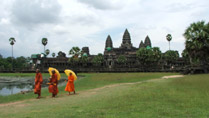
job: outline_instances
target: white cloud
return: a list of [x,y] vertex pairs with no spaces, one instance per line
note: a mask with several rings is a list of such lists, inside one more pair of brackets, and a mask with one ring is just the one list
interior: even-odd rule
[[46,47],[52,52],[58,53],[58,51],[63,51],[67,54],[70,49],[74,46],[78,46],[81,48],[84,46],[88,46],[91,54],[103,53],[106,39],[108,34],[110,34],[112,38],[114,47],[119,47],[122,41],[122,37],[125,30],[127,27],[131,35],[132,42],[135,47],[138,47],[141,40],[144,40],[147,35],[149,35],[153,46],[158,46],[164,53],[168,48],[168,43],[165,37],[168,33],[172,34],[171,48],[181,52],[184,48],[184,38],[182,35],[187,27],[193,22],[204,20],[208,23],[209,15],[208,17],[209,3],[207,0],[177,0],[173,1],[161,0],[148,0],[144,1],[140,0],[68,0],[35,0],[31,1],[27,0],[1,0],[0,13],[0,54],[6,57],[11,55],[11,47],[8,40],[11,37],[15,37],[17,41],[14,46],[14,50],[15,56],[29,56],[34,53],[39,53],[43,52],[43,46],[41,42],[42,37],[47,37],[49,41]]

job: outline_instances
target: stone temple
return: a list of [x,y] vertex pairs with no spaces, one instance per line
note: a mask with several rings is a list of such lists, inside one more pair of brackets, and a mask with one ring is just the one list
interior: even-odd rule
[[[156,65],[145,67],[137,60],[136,52],[141,48],[145,48],[148,49],[152,48],[152,44],[150,39],[148,35],[145,37],[144,41],[139,42],[139,46],[138,47],[134,47],[131,41],[131,37],[129,31],[126,29],[122,37],[122,42],[120,46],[121,47],[114,47],[113,42],[110,35],[108,35],[105,43],[104,52],[102,56],[103,58],[102,62],[98,65],[93,62],[94,58],[98,55],[91,55],[89,49],[89,47],[83,47],[82,50],[82,54],[87,57],[87,62],[82,62],[70,63],[69,61],[70,57],[66,57],[66,53],[59,51],[58,56],[54,58],[50,57],[46,57],[42,58],[39,54],[35,55],[32,55],[33,63],[35,64],[35,68],[39,68],[43,71],[47,71],[48,67],[53,67],[59,69],[60,71],[64,71],[66,69],[71,69],[78,72],[145,72],[150,71],[155,72],[166,71],[170,71],[171,66],[175,66],[180,72],[183,66],[184,66],[185,62],[180,58],[176,61],[169,64],[163,60],[162,60]],[[126,61],[121,62],[117,61],[121,58]]]
[[106,66],[107,64],[109,68],[112,68],[119,57],[120,56],[124,56],[128,61],[128,65],[131,66],[135,66],[136,60],[136,51],[140,48],[144,47],[149,48],[151,48],[151,41],[149,37],[147,36],[145,39],[144,44],[142,40],[141,42],[142,43],[140,43],[138,48],[134,47],[133,46],[131,42],[131,38],[130,34],[127,29],[126,29],[123,35],[121,46],[118,48],[113,47],[113,43],[111,38],[109,34],[106,40],[104,55],[104,60],[105,58]]

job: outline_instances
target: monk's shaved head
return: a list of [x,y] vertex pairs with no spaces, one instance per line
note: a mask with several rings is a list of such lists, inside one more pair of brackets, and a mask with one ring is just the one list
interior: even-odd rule
[[36,69],[36,73],[39,73],[41,71],[38,69]]

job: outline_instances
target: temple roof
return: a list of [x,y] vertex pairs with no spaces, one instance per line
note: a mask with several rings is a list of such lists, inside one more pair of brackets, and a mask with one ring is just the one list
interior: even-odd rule
[[109,47],[112,48],[113,46],[112,40],[110,36],[109,34],[106,40],[106,43],[105,48]]
[[152,47],[151,42],[151,41],[148,35],[147,35],[144,42],[146,48],[147,46]]
[[139,48],[144,48],[145,46],[145,45],[142,40],[139,45]]
[[130,34],[127,29],[126,29],[123,35],[122,43],[120,47],[123,48],[131,49],[132,47],[131,39]]
[[126,29],[123,36],[123,40],[131,40],[130,35],[130,34],[127,29]]

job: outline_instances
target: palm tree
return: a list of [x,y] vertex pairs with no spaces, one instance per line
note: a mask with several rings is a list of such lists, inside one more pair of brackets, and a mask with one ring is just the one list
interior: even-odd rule
[[11,37],[9,40],[11,46],[12,44],[12,71],[13,69],[13,46],[16,41],[15,38]]
[[172,38],[171,34],[167,34],[166,38],[169,43],[169,51],[170,49],[170,42],[172,39]]
[[192,23],[186,30],[184,34],[185,39],[186,37],[185,47],[191,61],[191,62],[195,64],[195,63],[203,65],[204,69],[207,62],[206,62],[207,57],[209,57],[209,27],[209,23],[205,23],[204,21],[200,21],[196,23]]
[[45,46],[47,45],[48,41],[48,39],[46,38],[42,38],[42,43],[44,46],[44,53],[45,51]]
[[55,57],[55,53],[53,51],[52,56],[53,57]]
[[48,56],[50,52],[50,50],[48,49],[46,49],[45,52],[46,55]]
[[80,48],[78,47],[71,47],[73,48],[69,51],[69,55],[72,55],[72,57],[77,58],[80,56],[81,52]]

